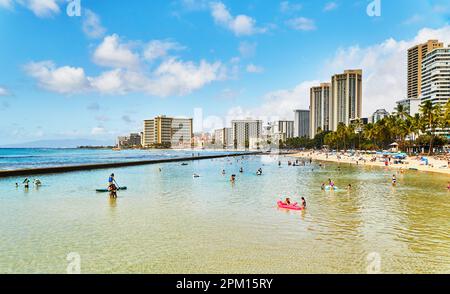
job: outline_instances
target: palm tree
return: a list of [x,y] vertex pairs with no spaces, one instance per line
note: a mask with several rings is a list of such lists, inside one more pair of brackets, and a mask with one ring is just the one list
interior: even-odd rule
[[366,125],[363,132],[363,136],[372,142],[373,145],[377,145],[375,143],[376,132],[375,134],[375,125],[372,123],[370,123]]
[[446,128],[450,128],[450,98],[444,106],[444,115],[443,120],[445,129]]
[[436,104],[433,106],[432,102],[428,100],[421,104],[420,109],[423,119],[424,126],[427,128],[427,131],[430,135],[429,151],[428,155],[431,155],[432,151],[434,137],[436,132],[436,128],[441,125],[442,113],[442,108],[440,104]]
[[342,140],[343,144],[343,150],[346,151],[346,142],[347,132],[348,132],[347,128],[345,124],[341,122],[341,123],[338,124],[336,134],[337,134],[337,138],[338,140]]

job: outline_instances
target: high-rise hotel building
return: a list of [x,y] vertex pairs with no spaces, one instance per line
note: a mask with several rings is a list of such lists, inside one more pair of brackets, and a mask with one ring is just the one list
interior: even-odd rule
[[312,87],[310,90],[310,101],[309,126],[310,124],[309,133],[309,137],[314,138],[317,133],[319,129],[326,131],[330,130],[331,104],[331,98],[330,93],[331,83],[321,83],[320,86]]
[[232,126],[232,134],[233,144],[235,148],[239,148],[246,147],[254,148],[257,143],[261,140],[262,136],[262,120],[257,120],[247,119],[245,120],[232,120],[231,124]]
[[177,118],[162,116],[158,116],[153,119],[145,120],[144,122],[144,126],[142,142],[144,148],[151,147],[157,145],[163,145],[174,148],[188,148],[192,146],[193,138],[193,122],[192,118]]
[[[439,104],[443,107],[450,99],[450,46],[447,48],[437,48],[427,54],[422,63],[422,74],[421,93],[420,98],[421,102],[430,101],[433,105]],[[437,129],[436,134],[450,136],[450,129]]]
[[431,101],[433,105],[438,104],[444,105],[450,98],[450,46],[447,48],[439,48],[435,49],[426,55],[422,62],[422,74],[421,93],[420,97],[422,102]]
[[422,71],[423,69],[422,64],[428,53],[438,48],[443,48],[443,44],[437,40],[428,40],[427,42],[417,45],[408,49],[407,64],[407,99],[417,99],[420,97],[422,90]]
[[309,120],[310,124],[309,133],[311,138],[314,138],[318,130],[327,131],[336,131],[339,123],[350,124],[352,120],[361,118],[362,112],[362,69],[357,69],[353,70],[345,70],[344,73],[332,75],[331,83],[322,83],[318,86],[310,88],[310,116]]
[[305,137],[309,138],[310,136],[310,110],[294,110],[295,115],[294,124],[294,137]]
[[353,119],[361,118],[362,114],[362,69],[356,69],[354,70],[345,70],[344,73],[332,76],[331,85],[331,95],[330,110],[331,114],[330,117],[329,130],[336,131],[339,123],[343,123],[348,126]]

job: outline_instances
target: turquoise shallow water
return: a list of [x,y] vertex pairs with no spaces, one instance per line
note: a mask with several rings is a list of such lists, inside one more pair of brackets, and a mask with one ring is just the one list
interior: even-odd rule
[[193,155],[207,155],[224,154],[228,152],[224,151],[198,150],[178,150],[174,149],[168,150],[126,150],[116,151],[109,149],[76,149],[78,148],[69,149],[34,148],[0,148],[0,170],[22,169],[27,168],[46,167],[100,163],[107,163],[145,160],[162,159],[182,157],[190,157]]
[[[108,174],[113,170],[102,170],[40,176],[43,187],[29,189],[15,188],[14,184],[19,178],[0,179],[0,273],[65,273],[67,265],[66,257],[71,251],[81,255],[81,271],[87,273],[365,273],[369,264],[367,254],[374,252],[380,256],[380,271],[390,273],[450,273],[450,193],[446,190],[447,176],[409,171],[398,175],[398,187],[390,186],[391,171],[378,168],[341,165],[341,171],[333,164],[292,167],[287,166],[288,157],[282,157],[283,167],[277,167],[277,159],[266,156],[248,156],[245,160],[233,158],[191,162],[186,166],[174,163],[114,169],[119,184],[128,186],[128,191],[119,192],[117,200],[110,199],[108,195],[95,193],[94,189],[104,187]],[[295,212],[278,209],[275,202],[282,196],[289,196],[295,200],[304,195],[308,203],[307,211]],[[320,184],[331,177],[340,188],[352,183],[354,190],[336,193],[320,191]],[[230,173],[238,174],[234,185],[229,182]],[[263,167],[264,176],[255,176],[258,167]],[[194,179],[192,173],[198,173],[202,177]],[[226,177],[221,175],[222,168],[227,171]],[[237,172],[242,165],[244,174]]]

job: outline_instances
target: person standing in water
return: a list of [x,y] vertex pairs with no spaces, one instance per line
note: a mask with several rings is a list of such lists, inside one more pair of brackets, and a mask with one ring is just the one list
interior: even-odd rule
[[301,197],[301,200],[303,209],[305,209],[307,204],[306,205],[306,201],[304,197]]
[[393,174],[392,177],[392,185],[395,186],[397,181],[395,174]]
[[115,179],[114,173],[112,173],[108,179],[108,189],[110,192],[110,197],[115,198],[117,198],[117,191],[119,186],[118,185]]
[[29,184],[30,180],[27,178],[25,178],[23,182],[25,188],[28,189],[29,188]]

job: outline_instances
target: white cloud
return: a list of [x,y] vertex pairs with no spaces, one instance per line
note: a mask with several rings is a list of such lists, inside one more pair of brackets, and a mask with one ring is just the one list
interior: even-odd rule
[[263,67],[252,64],[248,64],[250,65],[247,65],[246,70],[247,72],[252,73],[262,73],[264,72],[264,68]]
[[329,11],[335,10],[338,6],[336,2],[330,2],[326,3],[326,4],[324,8],[324,11],[328,12]]
[[8,9],[12,9],[13,7],[13,1],[11,0],[0,0],[0,7],[2,7]]
[[238,106],[229,110],[228,116],[232,118],[240,118],[251,117],[265,119],[269,118],[292,119],[294,109],[309,109],[309,88],[324,82],[329,82],[333,74],[342,72],[346,69],[359,68],[363,69],[363,116],[367,117],[379,108],[386,108],[389,112],[395,108],[395,101],[406,98],[407,54],[407,49],[415,45],[431,39],[438,39],[446,45],[450,44],[450,24],[438,29],[425,28],[419,31],[413,39],[407,40],[396,40],[391,38],[377,44],[363,48],[357,45],[338,49],[332,58],[325,61],[323,67],[327,71],[320,73],[321,80],[306,81],[302,82],[292,89],[284,89],[271,92],[263,96],[259,107],[244,110]]
[[202,87],[207,84],[213,81],[224,79],[225,77],[222,71],[224,66],[219,62],[209,63],[203,60],[198,65],[192,62],[183,62],[173,58],[164,61],[155,71],[153,77],[149,82],[149,84],[145,87],[148,93],[159,96],[166,96],[174,94],[179,95],[187,94]]
[[395,101],[406,98],[407,56],[407,49],[417,44],[425,42],[431,39],[438,39],[446,45],[450,43],[450,26],[448,25],[438,29],[433,29],[425,28],[419,31],[413,39],[407,40],[396,40],[392,38],[386,40],[380,43],[367,47],[361,47],[357,45],[339,49],[336,53],[334,57],[326,62],[327,70],[326,74],[330,75],[351,68],[359,68],[363,69],[363,116],[371,115],[378,108],[385,108],[389,111],[395,107]]
[[0,87],[0,96],[9,96],[10,94],[10,93],[6,88],[2,87]]
[[44,61],[40,62],[33,62],[29,63],[24,67],[27,74],[36,79],[41,87],[47,90],[63,94],[77,93],[83,91],[86,87],[88,83],[83,69],[74,67],[65,66],[56,68],[54,63],[50,61]]
[[154,71],[147,73],[128,69],[118,68],[108,71],[106,71],[95,77],[86,77],[83,68],[78,68],[66,66],[56,67],[53,62],[49,61],[37,62],[31,62],[25,66],[26,73],[37,80],[39,86],[47,90],[63,94],[70,94],[88,92],[96,92],[102,94],[124,94],[132,92],[139,92],[154,96],[166,97],[172,95],[186,95],[214,81],[218,81],[227,78],[226,71],[226,67],[220,62],[210,63],[204,60],[200,61],[198,64],[191,61],[182,61],[174,58],[170,58],[159,64]]
[[248,117],[261,119],[265,121],[269,121],[279,119],[293,119],[294,115],[293,110],[298,109],[309,109],[309,91],[311,87],[316,85],[321,82],[318,79],[313,81],[304,81],[292,89],[287,90],[285,89],[273,91],[266,94],[261,98],[261,106],[251,109],[247,109],[244,111],[242,107],[238,106],[232,108],[228,111],[227,116],[228,119],[239,119],[248,118]]
[[120,69],[115,69],[110,71],[104,72],[97,77],[93,78],[89,78],[91,87],[100,92],[106,94],[110,93],[115,94],[123,94],[127,91],[125,91],[123,76],[122,77],[123,71]]
[[41,17],[49,17],[59,13],[60,9],[58,4],[59,0],[17,0],[18,3],[32,11],[36,16]]
[[95,136],[99,135],[103,135],[107,133],[106,129],[104,127],[98,126],[93,128],[92,127],[91,134]]
[[116,34],[105,37],[103,41],[96,49],[93,55],[93,60],[96,64],[109,67],[128,68],[136,68],[139,63],[139,56],[131,50],[131,46],[128,44],[121,43],[120,37]]
[[238,36],[252,35],[258,33],[262,33],[266,32],[266,28],[260,28],[256,27],[256,22],[253,18],[246,15],[242,15],[232,16],[226,6],[221,2],[212,2],[210,5],[212,15],[216,23],[234,32],[235,35]]
[[290,13],[298,11],[302,9],[302,5],[299,3],[292,3],[288,1],[282,1],[280,4],[280,11],[284,13]]
[[316,28],[314,20],[308,18],[302,17],[296,17],[298,18],[294,18],[287,21],[286,24],[292,28],[292,29],[304,31],[308,31],[315,30]]
[[85,9],[83,18],[82,27],[84,33],[90,38],[99,38],[103,36],[105,34],[106,30],[101,24],[101,22],[99,16],[90,10],[89,9]]
[[155,60],[159,58],[166,57],[170,51],[177,51],[182,50],[185,48],[184,47],[177,43],[172,41],[166,40],[152,40],[145,46],[144,53],[144,58],[147,60],[151,61]]

